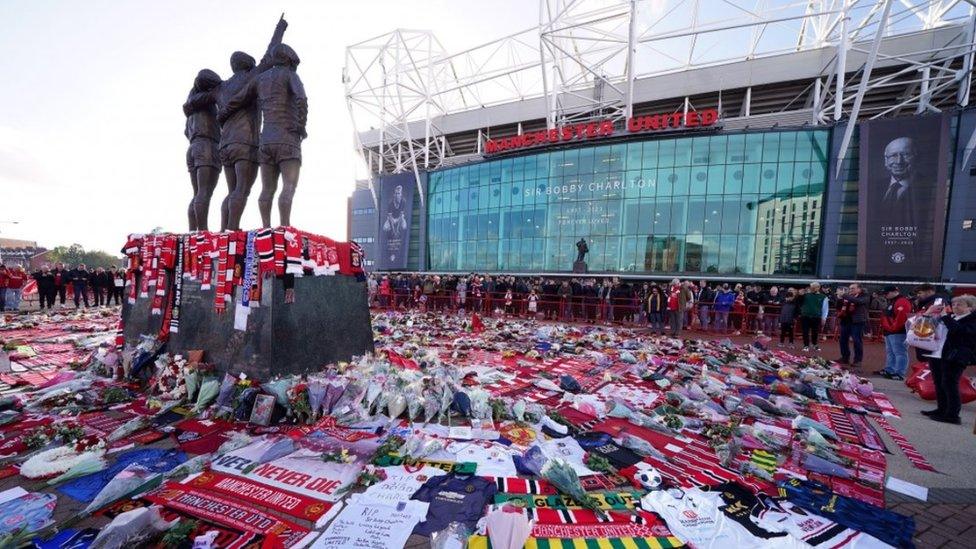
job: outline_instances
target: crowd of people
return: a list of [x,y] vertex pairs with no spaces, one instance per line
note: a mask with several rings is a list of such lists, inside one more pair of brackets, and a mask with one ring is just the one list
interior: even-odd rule
[[50,309],[58,305],[66,308],[70,294],[76,308],[98,306],[118,305],[122,303],[125,280],[125,270],[115,267],[89,269],[84,263],[70,269],[62,263],[57,263],[52,267],[46,264],[34,273],[29,274],[19,265],[7,267],[0,263],[0,311],[16,311],[20,309],[21,296],[25,285],[32,279],[36,282],[40,309]]
[[959,379],[966,366],[976,361],[976,316],[969,313],[976,308],[976,297],[964,294],[953,299],[930,284],[917,285],[910,294],[893,285],[870,291],[857,283],[830,287],[816,282],[803,287],[682,281],[675,279],[667,283],[614,279],[525,277],[480,275],[400,274],[373,274],[367,279],[370,305],[382,308],[445,311],[466,310],[488,315],[502,315],[590,323],[633,323],[646,325],[651,333],[678,336],[684,328],[722,335],[753,334],[772,337],[779,347],[797,348],[798,332],[803,352],[818,351],[828,335],[836,335],[839,352],[836,362],[861,370],[864,357],[864,340],[869,337],[883,339],[886,351],[885,366],[872,373],[890,379],[905,380],[910,360],[907,343],[907,320],[915,314],[940,317],[948,330],[946,348],[953,349],[936,358],[918,350],[914,360],[927,363],[934,375],[939,405],[929,416],[952,423],[959,421]]
[[[673,280],[669,283],[645,281],[633,282],[619,279],[573,278],[558,280],[551,278],[478,275],[446,276],[413,274],[374,275],[369,278],[370,303],[381,308],[423,308],[429,310],[471,310],[490,315],[498,313],[517,316],[536,315],[543,319],[564,321],[647,324],[653,332],[678,335],[684,328],[723,334],[760,333],[778,337],[782,346],[795,346],[798,334],[807,350],[816,349],[822,336],[844,327],[831,313],[851,289],[845,286],[832,288],[815,283],[802,288],[771,285],[716,283]],[[881,316],[888,304],[885,292],[863,293],[864,308],[857,311],[857,321],[865,321],[867,334],[881,335]],[[865,334],[851,331],[849,338]]]

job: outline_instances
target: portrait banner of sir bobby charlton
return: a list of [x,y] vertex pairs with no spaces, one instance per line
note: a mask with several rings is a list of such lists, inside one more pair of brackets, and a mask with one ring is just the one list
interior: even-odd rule
[[946,195],[948,183],[948,118],[942,115],[868,121],[860,125],[860,139],[858,258],[858,275],[933,278],[940,270],[946,213]]
[[412,217],[412,205],[414,193],[414,175],[410,173],[382,176],[379,180],[379,221],[377,269],[406,269],[410,237],[410,221]]

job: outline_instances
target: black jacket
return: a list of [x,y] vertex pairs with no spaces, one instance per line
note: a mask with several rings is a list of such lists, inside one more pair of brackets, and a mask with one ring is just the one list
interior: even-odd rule
[[69,282],[73,283],[74,287],[87,287],[93,271],[74,269],[68,272],[67,279]]
[[848,323],[863,323],[868,321],[868,296],[862,291],[859,295],[855,296],[848,294],[841,298],[838,304],[838,316],[842,322]]
[[711,288],[706,286],[698,291],[697,301],[701,304],[709,306],[713,304],[716,296],[716,292]]
[[948,329],[945,343],[942,350],[943,361],[960,367],[976,364],[976,313],[972,312],[957,321],[952,315],[944,315],[941,319]]
[[55,283],[54,274],[51,272],[45,273],[41,271],[37,271],[31,275],[37,282],[37,286],[39,290],[49,290],[55,288],[54,281]]

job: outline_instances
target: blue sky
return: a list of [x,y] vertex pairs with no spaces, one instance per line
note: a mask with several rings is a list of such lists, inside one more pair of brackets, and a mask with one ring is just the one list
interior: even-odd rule
[[[129,232],[143,232],[159,226],[172,231],[185,230],[185,213],[191,192],[185,165],[182,104],[198,69],[209,68],[229,77],[229,55],[239,48],[260,59],[281,11],[290,23],[284,38],[301,56],[300,73],[310,99],[309,138],[304,142],[302,175],[292,218],[295,226],[345,239],[346,198],[363,170],[353,150],[352,128],[344,100],[341,73],[346,45],[398,28],[433,29],[449,52],[458,50],[534,24],[539,14],[536,2],[505,0],[486,3],[463,0],[385,1],[240,1],[228,2],[180,1],[84,1],[6,0],[0,4],[0,74],[5,75],[0,100],[0,236],[36,240],[45,247],[78,242],[87,248],[117,251]],[[244,217],[245,228],[259,225],[256,205],[257,183]],[[215,228],[219,203],[227,191],[222,176],[211,209],[211,228]]]

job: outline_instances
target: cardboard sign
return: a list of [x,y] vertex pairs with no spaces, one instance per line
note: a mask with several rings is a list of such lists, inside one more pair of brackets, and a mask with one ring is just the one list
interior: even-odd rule
[[416,525],[426,517],[428,504],[420,501],[410,500],[394,504],[384,504],[373,501],[362,501],[354,496],[348,505],[332,522],[319,539],[312,545],[312,549],[337,548],[335,549],[362,548],[367,549],[404,546]]

